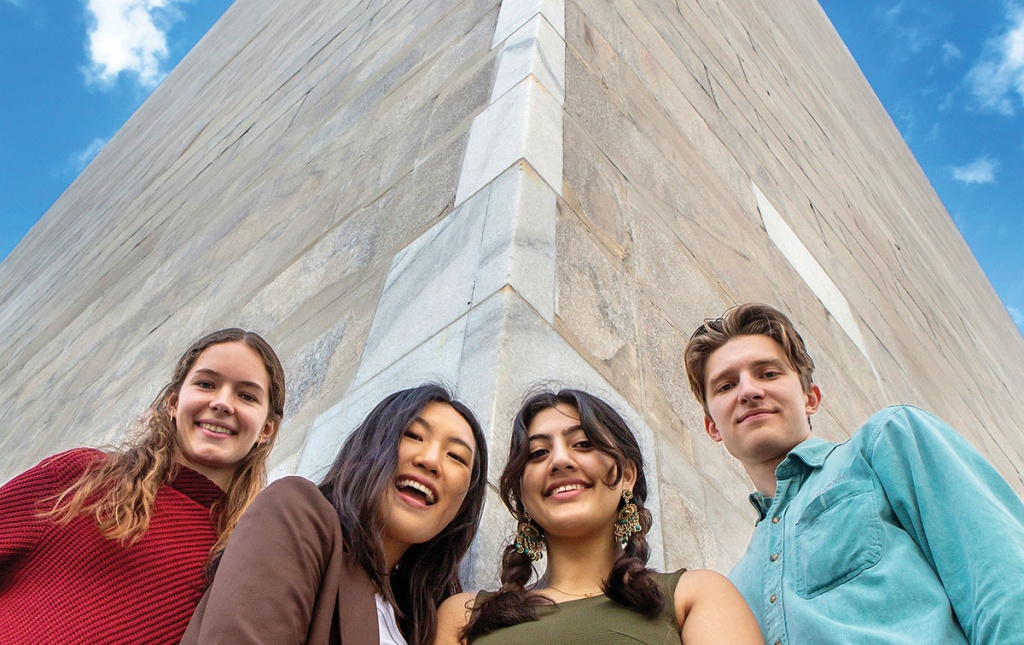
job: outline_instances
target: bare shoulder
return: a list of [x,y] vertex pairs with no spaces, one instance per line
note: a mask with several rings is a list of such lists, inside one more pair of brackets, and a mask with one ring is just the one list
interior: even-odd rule
[[763,638],[756,621],[739,591],[725,576],[711,570],[692,570],[683,574],[678,581],[674,595],[676,614],[683,641],[689,645],[712,645],[724,642],[737,645],[744,644],[764,644]]
[[702,600],[710,600],[735,597],[738,593],[732,583],[723,575],[715,571],[703,569],[687,570],[679,579],[675,589],[674,597],[677,614],[681,620],[696,603]]
[[437,635],[435,639],[435,645],[458,645],[462,643],[459,637],[459,633],[468,622],[474,606],[476,596],[476,592],[463,592],[450,597],[441,604],[438,610],[438,624]]

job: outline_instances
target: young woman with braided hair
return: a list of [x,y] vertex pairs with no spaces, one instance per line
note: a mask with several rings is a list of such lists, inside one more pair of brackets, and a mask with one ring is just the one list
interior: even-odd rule
[[[715,572],[680,570],[670,574],[657,573],[645,567],[650,553],[646,538],[652,518],[645,506],[647,487],[640,446],[621,416],[603,400],[579,390],[542,391],[529,396],[514,419],[509,456],[499,484],[501,498],[519,524],[514,544],[507,546],[502,557],[501,586],[497,591],[454,595],[440,607],[437,644],[501,645],[515,643],[542,645],[589,645],[684,642],[688,645],[762,643],[759,629],[743,599],[727,579]],[[548,563],[544,575],[532,585],[533,566],[545,550]]]

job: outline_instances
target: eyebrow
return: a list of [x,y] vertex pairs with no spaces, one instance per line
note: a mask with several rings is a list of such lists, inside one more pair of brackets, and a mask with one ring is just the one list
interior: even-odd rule
[[[203,374],[222,377],[220,373],[214,370],[207,368],[199,368],[194,371],[195,374]],[[263,386],[258,383],[251,381],[240,381],[239,384],[245,386],[253,388],[263,392],[264,390]]]
[[[577,431],[582,431],[585,435],[586,432],[580,423],[565,429],[560,433],[564,436],[571,434]],[[528,436],[528,442],[536,440],[551,440],[551,435],[544,433],[537,433]]]

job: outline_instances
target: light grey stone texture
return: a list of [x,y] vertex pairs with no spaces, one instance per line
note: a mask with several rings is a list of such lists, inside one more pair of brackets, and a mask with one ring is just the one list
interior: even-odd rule
[[562,171],[561,125],[562,111],[559,102],[532,75],[525,78],[491,104],[474,119],[455,203],[461,203],[473,195],[507,168],[521,159],[525,159],[556,192],[560,192]]
[[[762,300],[790,312],[815,358],[825,403],[814,419],[815,434],[840,441],[883,404],[907,402],[931,409],[954,425],[1024,493],[1024,433],[1006,419],[1024,418],[1024,403],[1014,386],[1024,381],[1024,341],[983,276],[948,215],[816,2],[734,0],[581,2],[577,0],[404,0],[329,3],[238,0],[61,197],[0,268],[0,482],[65,447],[115,442],[160,389],[181,349],[206,330],[240,324],[263,333],[282,355],[289,381],[288,412],[272,462],[272,475],[322,473],[346,435],[385,393],[432,378],[448,382],[480,414],[490,441],[492,484],[504,464],[510,423],[524,390],[541,379],[587,389],[607,398],[630,422],[645,449],[655,523],[651,536],[654,566],[727,568],[742,555],[754,514],[745,500],[751,484],[740,464],[705,435],[702,408],[691,397],[682,362],[683,346],[697,323],[740,301]],[[467,588],[495,585],[498,554],[515,527],[493,495],[465,571]],[[832,284],[838,300],[807,282],[793,248]],[[757,194],[789,236],[790,245],[772,241]]]
[[509,91],[523,79],[532,75],[553,97],[560,106],[564,101],[564,89],[565,44],[563,38],[542,15],[538,14],[508,37],[503,44],[499,71],[495,81],[491,97],[494,101]]
[[[815,423],[815,432],[830,439],[847,437],[872,411],[891,402],[911,402],[928,407],[950,421],[989,456],[1021,492],[1021,436],[998,420],[1022,404],[1011,397],[985,396],[982,392],[1003,392],[1021,377],[1022,342],[913,159],[815,3],[796,2],[785,10],[744,2],[665,3],[661,2],[566,3],[566,203],[611,258],[620,257],[624,281],[644,285],[632,295],[645,399],[686,416],[688,391],[682,374],[673,379],[672,359],[681,364],[681,346],[701,317],[719,314],[727,305],[753,299],[772,303],[792,313],[817,358],[826,401]],[[711,473],[721,465],[697,426],[690,437],[674,442],[701,472]],[[836,308],[800,276],[807,265],[794,264],[792,248],[800,248],[834,287],[832,302],[848,302],[848,308]],[[792,247],[780,247],[767,236],[752,185],[756,185],[791,235]],[[714,486],[739,494],[737,479],[713,474]],[[601,328],[601,313],[582,320],[574,310],[577,328]],[[636,388],[628,369],[616,386],[628,392]],[[687,294],[682,285],[704,285]]]
[[545,21],[549,23],[558,35],[564,39],[565,33],[565,7],[564,0],[506,0],[501,3],[501,11],[495,28],[493,42],[495,46],[509,37],[522,26],[537,16],[541,16]]
[[[387,271],[394,255],[451,211],[472,115],[484,107],[492,89],[495,59],[490,49],[499,3],[478,1],[394,2],[378,7],[352,1],[335,6],[301,2],[287,5],[250,0],[236,4],[112,140],[0,268],[2,341],[7,361],[0,367],[2,418],[7,425],[32,429],[2,437],[1,481],[55,451],[77,445],[115,441],[158,391],[179,352],[193,339],[213,328],[242,324],[263,333],[281,352],[295,390],[275,460],[293,460],[310,421],[336,402],[353,380]],[[465,88],[461,118],[439,118],[440,103],[456,88]]]
[[509,284],[530,300],[536,309],[549,319],[553,316],[554,298],[550,278],[554,265],[554,197],[548,187],[526,165],[516,165],[452,212],[448,217],[396,255],[388,275],[360,367],[357,384],[364,382],[462,315],[472,306]]

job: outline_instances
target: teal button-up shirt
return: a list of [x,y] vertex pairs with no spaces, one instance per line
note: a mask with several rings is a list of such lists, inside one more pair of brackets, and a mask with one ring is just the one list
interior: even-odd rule
[[932,415],[914,407],[896,406],[877,413],[843,445],[812,438],[794,448],[776,470],[778,486],[774,499],[750,495],[759,517],[749,548],[729,576],[748,602],[769,645],[872,644],[955,645],[963,643],[994,645],[1024,643],[1024,504],[993,467],[954,430]]

